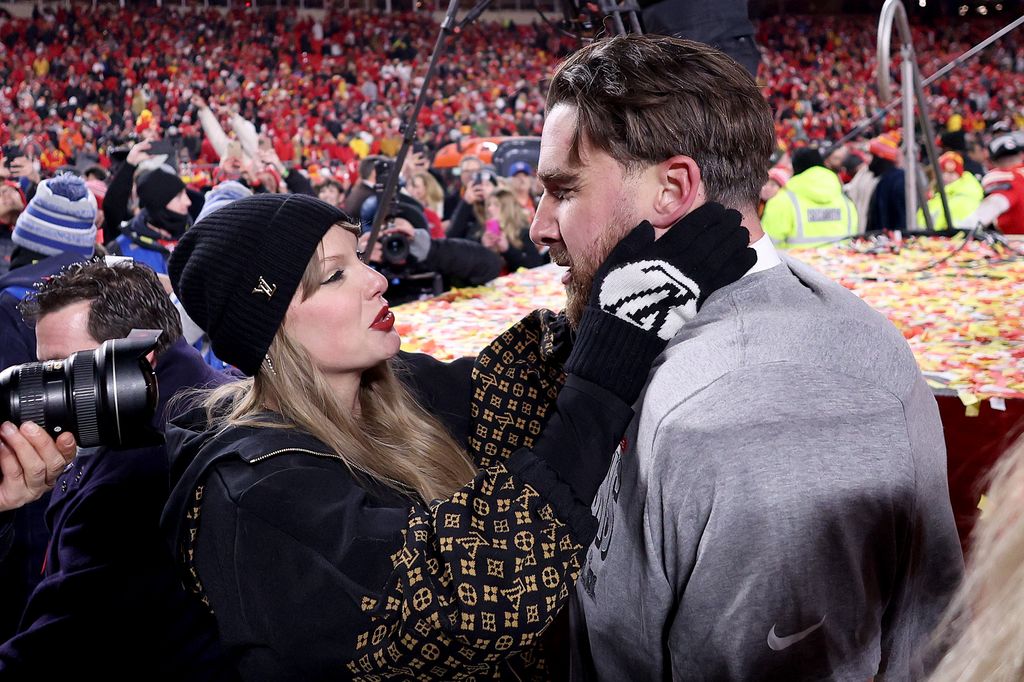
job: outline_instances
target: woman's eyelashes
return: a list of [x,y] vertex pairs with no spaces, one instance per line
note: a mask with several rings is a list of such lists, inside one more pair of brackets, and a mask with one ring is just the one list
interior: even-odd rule
[[344,275],[344,271],[339,269],[334,271],[325,281],[321,282],[321,285],[325,285],[333,283],[342,280]]

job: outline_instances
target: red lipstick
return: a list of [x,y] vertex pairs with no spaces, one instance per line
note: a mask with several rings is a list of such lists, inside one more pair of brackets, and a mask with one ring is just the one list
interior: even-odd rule
[[371,329],[387,332],[393,328],[395,321],[395,317],[386,304],[380,311],[370,326]]

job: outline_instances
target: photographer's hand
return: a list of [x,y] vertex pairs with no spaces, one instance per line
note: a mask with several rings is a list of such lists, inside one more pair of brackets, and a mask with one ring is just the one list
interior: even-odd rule
[[396,217],[393,221],[393,225],[387,229],[382,231],[382,234],[386,235],[391,234],[402,234],[411,239],[415,237],[415,229],[409,221],[400,217]]
[[18,508],[37,499],[53,486],[66,465],[74,458],[77,448],[73,435],[63,432],[55,442],[42,428],[31,422],[25,422],[19,428],[6,421],[0,430],[0,512]]

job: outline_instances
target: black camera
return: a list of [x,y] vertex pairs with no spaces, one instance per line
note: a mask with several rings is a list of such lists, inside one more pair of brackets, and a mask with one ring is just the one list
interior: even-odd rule
[[374,165],[375,177],[375,183],[374,187],[376,192],[382,192],[388,181],[394,166],[394,162],[390,159],[382,158],[375,161]]
[[151,425],[158,399],[158,390],[155,372],[145,356],[156,344],[160,331],[146,332],[144,336],[109,340],[93,351],[79,351],[65,359],[15,365],[0,373],[0,420],[18,424],[31,420],[55,438],[65,431],[71,431],[80,447],[104,445],[117,448],[136,447],[158,443],[160,438]]
[[385,263],[394,266],[404,265],[408,259],[410,246],[408,238],[404,234],[398,233],[394,233],[381,236],[378,240],[382,247],[382,257]]

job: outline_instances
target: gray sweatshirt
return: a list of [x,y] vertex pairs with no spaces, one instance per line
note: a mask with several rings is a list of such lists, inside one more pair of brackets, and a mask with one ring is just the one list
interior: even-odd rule
[[914,679],[919,676],[929,637],[961,575],[963,562],[947,490],[944,442],[936,404],[901,333],[850,292],[788,257],[782,264],[750,275],[711,296],[696,318],[682,329],[656,364],[639,408],[593,506],[601,528],[589,552],[576,591],[574,677],[604,680],[820,680]]

